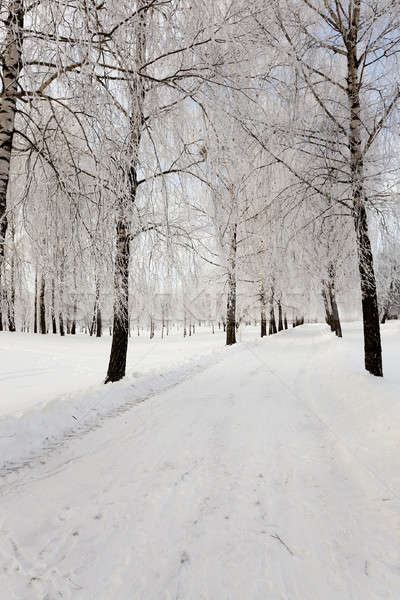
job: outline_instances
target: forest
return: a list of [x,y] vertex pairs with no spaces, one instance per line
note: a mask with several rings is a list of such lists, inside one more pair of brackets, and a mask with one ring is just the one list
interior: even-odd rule
[[400,597],[400,369],[400,0],[0,0],[0,600],[380,600]]
[[234,344],[237,328],[253,322],[259,325],[261,337],[302,322],[325,319],[335,335],[342,336],[337,294],[342,297],[344,318],[363,318],[365,369],[376,376],[383,374],[379,323],[399,313],[398,165],[399,161],[399,3],[395,0],[320,1],[316,0],[233,1],[191,0],[10,0],[1,4],[0,213],[1,330],[41,333],[113,335],[106,381],[116,381],[124,377],[128,339],[136,335],[166,334],[169,327],[179,328],[184,336],[194,333],[196,325],[226,330],[226,345]]

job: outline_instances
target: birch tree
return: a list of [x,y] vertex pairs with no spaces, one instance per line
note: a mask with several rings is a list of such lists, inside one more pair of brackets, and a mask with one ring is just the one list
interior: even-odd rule
[[[372,375],[383,376],[377,295],[372,250],[369,232],[367,210],[385,197],[385,174],[388,170],[388,155],[382,152],[381,136],[390,137],[389,128],[397,114],[400,96],[397,74],[397,53],[400,48],[398,9],[397,3],[390,0],[350,0],[341,3],[327,0],[277,0],[273,6],[276,39],[261,22],[260,27],[268,45],[277,48],[277,43],[285,66],[276,74],[280,82],[280,92],[287,83],[292,107],[285,125],[282,121],[274,129],[284,139],[285,153],[276,157],[311,191],[349,210],[354,224],[362,301],[365,367]],[[311,169],[306,173],[297,167],[294,149],[312,158]],[[298,105],[306,102],[314,122],[309,121],[305,112],[299,120]],[[328,178],[336,182],[332,194],[325,191],[325,183]],[[275,150],[263,138],[262,142],[266,150],[273,154]],[[286,83],[281,74],[287,74]],[[295,144],[289,144],[290,136]]]

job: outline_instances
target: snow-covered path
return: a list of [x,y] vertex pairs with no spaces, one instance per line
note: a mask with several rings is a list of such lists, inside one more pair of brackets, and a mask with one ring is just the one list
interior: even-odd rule
[[[346,416],[347,430],[338,417],[329,419],[329,408],[336,397],[340,414],[346,375],[359,378],[359,386],[371,411],[376,385],[383,400],[395,382],[389,372],[388,382],[380,382],[367,375],[359,375],[349,357],[359,342],[358,333],[341,345],[317,327],[284,333],[260,343],[246,344],[227,351],[225,359],[181,384],[144,402],[46,457],[39,463],[5,480],[0,492],[0,598],[21,600],[71,598],[79,600],[183,600],[363,600],[400,597],[400,504],[399,459],[393,464],[394,451],[399,445],[398,428],[382,442],[382,453],[372,451],[370,443],[385,424],[381,421],[374,430],[361,424],[352,436],[351,411]],[[332,362],[332,352],[336,352],[337,372],[345,373],[341,381],[325,367]],[[319,405],[319,393],[326,395]]]

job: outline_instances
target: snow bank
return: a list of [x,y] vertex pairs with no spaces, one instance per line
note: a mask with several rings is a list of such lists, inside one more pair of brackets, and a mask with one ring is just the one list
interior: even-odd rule
[[[228,349],[222,348],[196,357],[191,356],[189,360],[182,357],[180,366],[161,371],[154,370],[149,372],[144,376],[132,375],[119,382],[107,385],[101,384],[89,388],[82,392],[62,395],[24,412],[21,416],[8,415],[0,419],[0,473],[9,471],[29,462],[43,451],[60,445],[62,441],[90,430],[99,425],[104,419],[120,413],[156,393],[167,389],[202,371],[209,366],[217,363]],[[176,357],[169,356],[169,362],[177,361]]]
[[[56,397],[79,392],[102,383],[106,373],[111,342],[111,338],[107,335],[99,339],[83,335],[70,336],[44,335],[0,332],[0,416],[12,415],[20,416],[34,407],[41,408]],[[158,334],[152,341],[146,336],[133,336],[129,342],[127,361],[127,371],[128,377],[138,378],[156,371],[162,372],[181,365],[220,348],[224,345],[223,332],[217,332],[214,336],[203,328],[198,328],[197,335],[184,339],[181,332],[175,332],[161,340]]]

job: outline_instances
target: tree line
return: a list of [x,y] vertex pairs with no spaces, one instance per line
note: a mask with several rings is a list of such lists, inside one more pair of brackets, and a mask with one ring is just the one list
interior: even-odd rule
[[225,329],[227,345],[235,343],[238,323],[252,321],[256,311],[261,336],[278,331],[302,323],[318,303],[332,332],[342,337],[337,295],[353,289],[353,301],[360,303],[363,322],[365,369],[374,375],[383,376],[380,324],[396,312],[399,292],[398,263],[398,137],[400,96],[398,62],[400,43],[398,0],[291,0],[214,2],[210,0],[6,0],[0,8],[0,327],[33,331],[75,334],[79,327],[100,336],[106,323],[113,337],[106,381],[117,381],[125,375],[128,338],[133,327],[149,326],[151,335],[158,319],[163,334],[178,304],[183,331],[192,333],[196,318],[186,300],[205,286],[215,292],[217,310],[203,320]]

